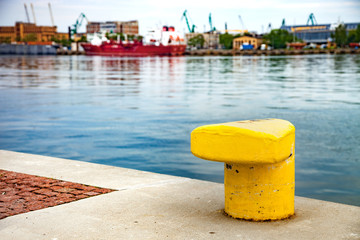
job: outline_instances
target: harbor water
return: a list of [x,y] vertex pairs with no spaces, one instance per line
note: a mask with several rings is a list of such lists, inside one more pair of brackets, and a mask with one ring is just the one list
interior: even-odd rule
[[296,195],[360,206],[360,55],[322,55],[282,56],[194,57],[155,57],[131,58],[72,56],[0,56],[0,149],[45,155],[187,177],[223,183],[223,163],[204,161],[193,156],[190,151],[190,134],[193,129],[201,125],[251,119],[278,118],[289,120],[296,126]]

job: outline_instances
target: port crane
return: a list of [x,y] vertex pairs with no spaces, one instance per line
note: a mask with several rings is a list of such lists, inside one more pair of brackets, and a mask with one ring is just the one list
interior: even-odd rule
[[191,28],[190,26],[187,15],[187,11],[186,9],[183,13],[181,20],[184,18],[185,18],[188,29],[190,33],[194,33],[195,31],[196,26],[193,24]]
[[35,26],[36,24],[36,19],[34,10],[33,5],[32,3],[30,4],[32,11],[34,22]]
[[25,13],[26,11],[27,22],[30,23],[30,20],[28,12],[27,6],[24,2]]
[[210,12],[209,17],[210,31],[211,32],[216,31],[216,28],[212,26],[212,21],[211,14]]
[[84,19],[88,22],[89,22],[87,18],[84,13],[81,13],[75,23],[75,24],[72,25],[72,27],[69,27],[69,31],[70,33],[72,39],[76,33],[77,34],[78,29],[80,28]]
[[317,25],[317,20],[316,22],[315,16],[312,12],[309,16],[308,21],[307,19],[307,24],[308,26],[310,21],[312,22],[310,23],[314,26],[315,25]]
[[50,3],[48,3],[49,10],[52,24],[52,26],[55,26],[53,15],[52,10]]
[[245,26],[242,19],[241,15],[238,15],[239,20],[241,24],[243,30],[245,30]]

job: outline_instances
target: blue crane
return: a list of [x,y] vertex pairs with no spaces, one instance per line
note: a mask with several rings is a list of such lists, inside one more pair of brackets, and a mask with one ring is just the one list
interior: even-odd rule
[[191,28],[190,25],[190,24],[188,20],[187,14],[187,10],[186,9],[183,13],[181,20],[184,18],[185,18],[187,25],[188,29],[190,33],[194,33],[195,31],[195,27],[197,27],[193,24]]
[[81,13],[75,23],[75,24],[72,25],[72,28],[70,28],[71,37],[72,36],[75,34],[77,34],[78,29],[80,28],[84,19],[88,22],[89,22],[87,18],[84,13]]
[[312,12],[309,16],[308,20],[307,21],[307,25],[309,25],[310,20],[312,24],[313,25],[317,25],[317,20],[316,22],[315,16]]
[[210,12],[209,17],[210,31],[211,32],[216,31],[216,28],[212,26],[212,21],[211,14]]

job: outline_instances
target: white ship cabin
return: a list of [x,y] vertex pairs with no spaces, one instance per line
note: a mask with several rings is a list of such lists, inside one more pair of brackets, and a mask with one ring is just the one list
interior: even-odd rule
[[165,26],[164,25],[162,29],[154,30],[150,30],[146,35],[144,38],[144,44],[150,45],[154,45],[158,46],[161,44],[166,46],[167,45],[181,45],[185,44],[184,38],[182,37],[180,33],[175,31],[175,27],[169,26],[171,27]]

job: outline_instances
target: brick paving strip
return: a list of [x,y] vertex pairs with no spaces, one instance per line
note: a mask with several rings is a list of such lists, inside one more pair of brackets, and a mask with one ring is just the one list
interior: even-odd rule
[[3,170],[0,169],[0,219],[10,216],[28,212],[58,205],[102,194],[111,192],[116,190],[95,187],[76,183],[59,180],[43,177]]

